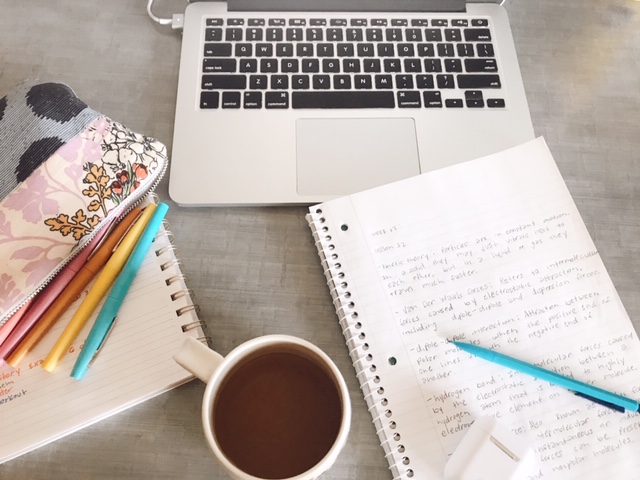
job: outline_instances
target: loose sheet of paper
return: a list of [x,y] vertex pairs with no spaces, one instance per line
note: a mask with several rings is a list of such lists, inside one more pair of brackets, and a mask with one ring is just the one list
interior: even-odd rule
[[375,373],[368,373],[367,381],[385,390],[373,393],[379,406],[376,421],[397,437],[386,435],[383,445],[392,455],[394,471],[420,479],[440,478],[446,462],[475,418],[484,415],[494,416],[513,431],[530,439],[535,451],[536,465],[527,479],[610,478],[636,478],[640,469],[640,414],[620,413],[576,396],[566,390],[463,353],[447,341],[455,339],[478,344],[632,398],[640,398],[640,343],[595,247],[542,138],[505,152],[326,203],[321,206],[354,306],[363,334],[359,356],[373,355],[363,363],[375,365]]

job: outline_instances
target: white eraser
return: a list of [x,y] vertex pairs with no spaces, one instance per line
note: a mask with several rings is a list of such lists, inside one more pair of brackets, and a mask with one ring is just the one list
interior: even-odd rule
[[533,452],[527,437],[516,435],[498,422],[492,417],[481,417],[476,419],[462,440],[445,466],[444,474],[445,480],[508,480],[523,479],[524,475],[532,470],[533,464]]

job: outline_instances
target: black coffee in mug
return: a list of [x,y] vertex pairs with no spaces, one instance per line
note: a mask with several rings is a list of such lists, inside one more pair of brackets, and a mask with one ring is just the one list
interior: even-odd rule
[[336,440],[342,419],[342,404],[339,389],[330,371],[307,353],[303,353],[291,347],[275,347],[263,351],[237,365],[224,377],[213,407],[213,432],[219,446],[226,457],[241,470],[256,477],[267,479],[279,479],[293,477],[310,469],[326,455]]

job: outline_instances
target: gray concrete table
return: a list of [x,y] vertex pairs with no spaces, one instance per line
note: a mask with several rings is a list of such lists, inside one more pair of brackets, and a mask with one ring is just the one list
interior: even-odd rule
[[[629,0],[592,0],[586,3],[569,0],[511,0],[507,5],[536,133],[545,137],[636,329],[640,326],[640,8],[640,2]],[[195,293],[211,344],[224,355],[244,340],[267,333],[288,333],[309,339],[330,354],[342,371],[350,389],[354,412],[350,439],[334,468],[323,477],[329,479],[390,480],[391,476],[361,394],[345,346],[304,215],[304,207],[262,208],[181,208],[171,203],[169,218],[189,285]],[[150,22],[143,1],[0,0],[0,93],[25,79],[36,78],[66,82],[93,108],[138,131],[156,137],[171,147],[181,38],[179,34]],[[1,479],[115,478],[194,479],[228,478],[209,453],[201,429],[199,407],[204,385],[195,381],[0,466]],[[184,8],[186,1],[158,0],[158,15],[169,15]],[[162,200],[169,201],[166,178],[157,190]]]

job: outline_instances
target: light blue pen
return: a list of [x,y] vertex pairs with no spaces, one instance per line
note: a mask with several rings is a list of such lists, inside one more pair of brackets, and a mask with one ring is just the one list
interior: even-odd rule
[[115,282],[88,336],[70,375],[77,380],[82,379],[88,368],[90,363],[103,344],[116,319],[117,314],[130,287],[145,257],[151,246],[153,240],[158,231],[168,209],[168,204],[159,203],[122,270]]
[[537,366],[488,349],[464,342],[452,341],[452,343],[462,350],[472,355],[506,367],[542,380],[544,380],[565,388],[573,392],[577,395],[590,400],[594,402],[622,412],[626,409],[633,412],[638,412],[640,408],[638,401],[613,393],[591,385]]

